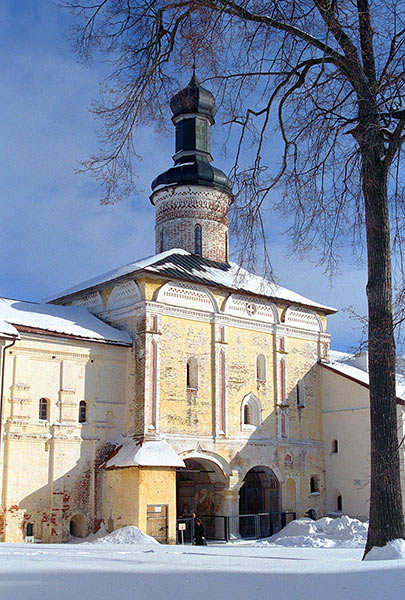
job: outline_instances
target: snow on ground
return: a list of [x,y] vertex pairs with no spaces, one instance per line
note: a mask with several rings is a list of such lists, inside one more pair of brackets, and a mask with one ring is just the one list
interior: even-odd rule
[[[105,600],[145,598],[149,600],[262,600],[397,600],[403,596],[405,580],[404,541],[398,540],[379,550],[380,559],[362,562],[363,546],[358,539],[360,527],[355,520],[344,517],[335,520],[322,519],[314,523],[305,518],[290,524],[281,532],[266,542],[249,542],[230,544],[212,544],[207,547],[183,546],[167,546],[156,543],[144,543],[146,536],[136,528],[127,527],[103,537],[105,530],[100,530],[96,543],[55,545],[37,544],[0,544],[0,600],[73,600]],[[297,538],[301,536],[323,540],[323,546],[311,547],[275,545],[283,540]],[[355,547],[346,547],[351,537]],[[332,539],[335,544],[331,547],[327,541]]]

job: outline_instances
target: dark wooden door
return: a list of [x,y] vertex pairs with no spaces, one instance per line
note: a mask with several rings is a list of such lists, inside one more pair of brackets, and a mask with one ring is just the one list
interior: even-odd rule
[[161,543],[167,543],[168,539],[168,505],[147,505],[147,534],[153,537]]

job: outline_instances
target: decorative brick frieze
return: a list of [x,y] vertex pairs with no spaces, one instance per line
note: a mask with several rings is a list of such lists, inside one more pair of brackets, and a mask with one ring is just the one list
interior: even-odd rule
[[[201,253],[203,257],[221,262],[228,262],[228,212],[231,199],[231,195],[217,189],[200,186],[173,186],[154,192],[153,199],[156,209],[156,251],[159,252],[178,247],[195,254]],[[196,245],[196,226],[201,227],[201,249],[199,250]]]

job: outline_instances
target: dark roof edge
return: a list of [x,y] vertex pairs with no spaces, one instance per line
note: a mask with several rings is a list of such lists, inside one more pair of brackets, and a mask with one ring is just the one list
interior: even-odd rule
[[59,337],[71,339],[78,341],[85,341],[97,343],[108,344],[116,346],[132,347],[132,343],[123,342],[106,339],[101,339],[64,333],[45,329],[28,326],[19,325],[13,324],[13,325],[19,332],[35,334],[42,335],[47,335],[51,337]]

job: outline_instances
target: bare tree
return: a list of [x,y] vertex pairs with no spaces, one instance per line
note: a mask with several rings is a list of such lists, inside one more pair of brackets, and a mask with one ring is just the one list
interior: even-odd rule
[[[242,234],[252,238],[262,226],[261,211],[275,186],[285,190],[278,207],[294,215],[293,238],[297,251],[316,246],[322,248],[322,259],[330,268],[334,267],[339,246],[349,238],[357,248],[365,230],[368,270],[368,330],[371,424],[371,482],[370,527],[365,552],[392,539],[405,537],[401,495],[395,397],[395,347],[392,305],[391,238],[399,251],[403,240],[403,196],[399,177],[405,121],[404,92],[405,8],[402,0],[274,0],[270,2],[258,0],[65,0],[65,4],[76,14],[76,48],[84,60],[98,52],[108,53],[113,66],[107,82],[104,102],[93,109],[104,120],[105,132],[100,155],[93,156],[86,165],[98,175],[104,187],[104,202],[111,202],[132,190],[132,172],[137,158],[135,126],[162,118],[167,99],[180,84],[175,76],[196,60],[199,74],[214,87],[232,136],[239,135],[232,174],[237,188],[236,221]],[[282,140],[281,158],[272,165],[263,162],[268,146],[278,133]]]

